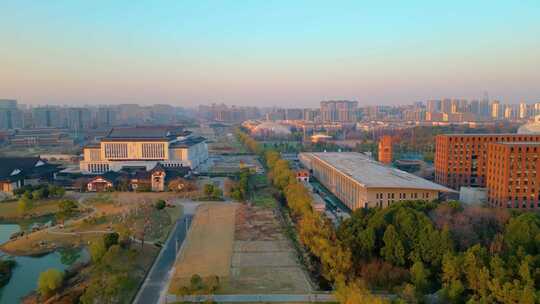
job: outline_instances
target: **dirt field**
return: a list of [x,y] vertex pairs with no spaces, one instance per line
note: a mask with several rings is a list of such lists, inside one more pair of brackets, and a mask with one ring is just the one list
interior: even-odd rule
[[277,220],[272,209],[242,205],[237,212],[236,220],[234,249],[231,267],[231,278],[223,286],[219,293],[309,293],[311,289],[307,278],[302,269],[298,264],[295,256],[295,252],[283,233],[281,225]]
[[212,275],[218,275],[220,279],[220,286],[217,293],[222,294],[251,294],[255,293],[302,294],[311,292],[310,284],[304,272],[296,259],[295,252],[290,243],[283,233],[281,225],[274,214],[273,209],[258,207],[250,207],[244,204],[216,204],[204,205],[199,207],[182,254],[179,258],[176,265],[176,272],[172,280],[169,291],[174,294],[180,287],[189,285],[189,280],[193,274],[198,274],[203,278]]
[[197,274],[204,278],[215,274],[221,278],[226,278],[229,276],[234,237],[234,231],[235,215],[238,204],[230,203],[210,203],[199,206],[190,229],[190,231],[181,255],[178,259],[175,266],[176,269],[169,290],[173,293],[188,282],[192,275]]

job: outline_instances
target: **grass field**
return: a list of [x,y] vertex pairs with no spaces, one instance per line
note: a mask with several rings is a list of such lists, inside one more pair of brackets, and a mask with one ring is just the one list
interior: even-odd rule
[[252,181],[254,185],[254,191],[252,201],[255,206],[266,208],[274,208],[277,206],[277,202],[274,197],[273,194],[274,189],[270,185],[267,177],[263,174],[257,174],[252,177]]
[[175,293],[183,286],[187,286],[192,275],[197,274],[204,278],[215,275],[219,276],[220,279],[229,277],[230,271],[230,267],[233,248],[234,234],[235,214],[238,204],[230,203],[210,203],[199,206],[193,221],[182,252],[175,264],[175,272],[169,290],[171,293]]
[[31,215],[32,217],[36,217],[43,216],[56,213],[58,210],[58,199],[48,199],[46,200],[34,201],[33,204],[34,207],[26,213],[22,214],[19,210],[17,201],[12,201],[8,202],[0,203],[0,219],[18,219],[27,216]]

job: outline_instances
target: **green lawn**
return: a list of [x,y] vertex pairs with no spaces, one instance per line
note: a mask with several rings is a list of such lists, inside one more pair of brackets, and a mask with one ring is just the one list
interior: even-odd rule
[[[27,215],[31,214],[34,216],[43,216],[56,213],[58,210],[58,199],[48,199],[46,200],[33,201],[33,205],[34,207],[25,214]],[[0,217],[6,219],[16,219],[25,216],[19,210],[17,201],[8,202],[0,203]]]

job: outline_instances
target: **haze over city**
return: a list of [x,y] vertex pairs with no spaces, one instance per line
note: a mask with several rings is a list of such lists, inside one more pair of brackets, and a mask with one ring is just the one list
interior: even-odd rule
[[484,1],[454,1],[446,3],[423,1],[376,4],[366,1],[349,1],[334,3],[319,1],[226,2],[206,1],[156,2],[150,1],[3,1],[0,5],[0,91],[2,98],[13,98],[24,104],[65,104],[70,105],[131,103],[148,104],[163,103],[181,106],[215,103],[261,106],[317,106],[320,100],[335,99],[358,100],[359,105],[406,104],[444,96],[462,98],[481,98],[486,91],[493,98],[508,103],[535,102],[540,99],[540,8],[537,1],[502,2]]

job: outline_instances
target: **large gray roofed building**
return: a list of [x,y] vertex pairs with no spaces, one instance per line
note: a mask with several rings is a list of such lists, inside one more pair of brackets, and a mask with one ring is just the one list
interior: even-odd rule
[[413,189],[429,189],[444,192],[454,192],[453,190],[401,170],[386,166],[376,161],[370,159],[366,156],[360,153],[350,152],[325,152],[321,153],[301,153],[316,158],[324,162],[350,177],[363,186],[369,188],[390,188]]

